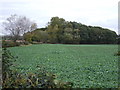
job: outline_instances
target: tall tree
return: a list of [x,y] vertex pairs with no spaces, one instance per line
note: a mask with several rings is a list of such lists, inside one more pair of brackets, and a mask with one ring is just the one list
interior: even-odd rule
[[6,19],[6,22],[3,22],[4,27],[7,32],[8,32],[14,37],[14,41],[15,41],[20,38],[19,37],[19,36],[24,34],[25,33],[29,31],[32,31],[36,29],[37,28],[37,24],[29,20],[27,17],[23,16],[19,16],[15,14],[16,15],[11,15],[10,17]]
[[62,18],[56,17],[52,17],[50,21],[47,29],[49,36],[50,42],[55,43],[61,43],[62,41],[62,37],[64,30],[64,29],[66,25],[66,21]]

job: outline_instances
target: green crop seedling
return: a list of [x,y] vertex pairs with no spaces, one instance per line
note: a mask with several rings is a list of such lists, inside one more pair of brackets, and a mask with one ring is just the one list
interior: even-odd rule
[[74,86],[72,87],[89,88],[117,88],[118,84],[118,57],[113,55],[116,53],[118,49],[117,45],[72,45],[54,44],[43,44],[39,45],[34,45],[19,47],[12,47],[8,49],[12,52],[12,54],[19,57],[15,63],[20,65],[17,66],[17,70],[24,73],[25,72],[35,72],[36,68],[37,63],[38,64],[43,67],[45,67],[48,71],[56,74],[58,80],[61,80],[74,83]]

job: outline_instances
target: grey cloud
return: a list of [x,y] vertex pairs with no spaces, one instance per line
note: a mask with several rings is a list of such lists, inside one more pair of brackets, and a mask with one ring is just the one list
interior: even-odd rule
[[114,29],[112,30],[118,31],[116,30],[118,26],[117,25],[117,4],[118,0],[110,0],[112,1],[106,0],[0,0],[0,2],[2,5],[0,7],[0,14],[1,12],[0,20],[4,20],[12,14],[24,15],[29,18],[33,20],[37,23],[39,27],[44,27],[50,19],[50,18],[54,16],[58,16],[65,19],[69,21],[74,21],[83,23],[89,25],[94,25],[101,26],[107,28]]

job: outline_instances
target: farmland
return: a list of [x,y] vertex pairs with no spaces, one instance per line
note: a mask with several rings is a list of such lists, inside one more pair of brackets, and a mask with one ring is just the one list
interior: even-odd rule
[[51,44],[39,44],[37,45],[30,45],[26,46],[16,47],[9,48],[13,55],[18,57],[17,61],[15,63],[17,67],[18,68],[14,68],[21,72],[33,72],[37,69],[36,66],[38,65],[44,67],[45,67],[46,70],[55,74],[56,74],[58,80],[73,82],[74,83],[74,87],[86,88],[89,87],[95,88],[100,87],[110,88],[117,87],[118,85],[118,57],[113,55],[116,53],[118,49],[118,46],[116,45],[75,45]]

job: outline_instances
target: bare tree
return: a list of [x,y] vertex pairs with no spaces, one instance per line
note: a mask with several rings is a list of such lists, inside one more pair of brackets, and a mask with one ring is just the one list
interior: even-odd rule
[[18,37],[21,35],[22,35],[27,32],[30,32],[36,29],[37,28],[37,24],[31,21],[27,18],[24,16],[19,16],[15,14],[16,15],[11,15],[10,17],[6,19],[6,22],[3,22],[3,25],[6,31],[10,33],[14,38],[14,42],[15,41],[20,38]]

